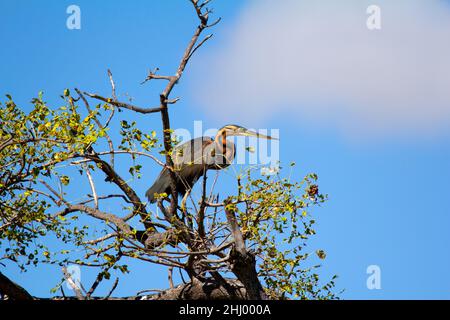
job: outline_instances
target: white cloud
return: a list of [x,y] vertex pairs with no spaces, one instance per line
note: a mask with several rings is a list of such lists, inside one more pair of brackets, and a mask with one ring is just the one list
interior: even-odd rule
[[[192,91],[201,108],[228,122],[241,122],[251,118],[252,124],[265,122],[273,116],[281,112],[294,123],[309,123],[315,126],[327,126],[351,136],[388,138],[392,136],[421,136],[430,137],[449,132],[450,118],[450,5],[442,0],[382,0],[376,1],[354,0],[285,0],[281,1],[260,0],[251,2],[232,25],[226,25],[228,36],[212,50],[205,50],[201,57],[205,69],[195,69],[196,87]],[[381,7],[381,31],[369,31],[366,26],[367,15],[366,10],[371,3]]]

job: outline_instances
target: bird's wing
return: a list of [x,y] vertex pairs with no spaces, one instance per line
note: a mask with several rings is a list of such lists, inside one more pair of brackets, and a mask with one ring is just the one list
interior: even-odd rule
[[212,144],[215,141],[209,137],[199,137],[185,142],[178,146],[174,148],[172,156],[173,161],[176,168],[179,169],[187,165],[198,164],[203,165],[205,160],[204,157],[204,150],[207,146]]

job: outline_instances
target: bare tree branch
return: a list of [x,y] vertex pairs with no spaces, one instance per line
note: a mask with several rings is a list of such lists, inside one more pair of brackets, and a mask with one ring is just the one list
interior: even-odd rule
[[80,211],[80,212],[84,212],[93,217],[103,221],[112,223],[119,228],[120,231],[126,234],[130,234],[132,231],[131,227],[122,219],[113,214],[103,212],[99,210],[83,205],[77,204],[79,205],[69,205],[65,209],[57,214],[63,216],[69,213]]
[[244,239],[241,231],[236,219],[234,212],[229,206],[225,206],[225,211],[227,220],[229,225],[234,239],[236,251],[243,255],[247,254],[246,253],[246,249]]
[[85,298],[80,287],[74,282],[71,276],[71,274],[69,274],[66,267],[62,267],[62,270],[67,283],[71,286],[75,293],[78,300],[85,300]]
[[121,102],[116,101],[110,98],[106,98],[101,96],[97,94],[93,94],[86,92],[82,92],[86,95],[90,97],[107,103],[117,107],[122,108],[128,109],[132,111],[144,114],[156,113],[161,111],[161,107],[145,108],[140,107],[132,105],[127,103]]
[[149,219],[148,213],[145,208],[145,204],[141,200],[134,190],[123,180],[109,164],[103,160],[96,154],[86,155],[86,158],[93,160],[106,175],[108,180],[116,184],[125,194],[133,204],[134,208],[134,214],[139,214],[147,231],[148,229],[152,230],[154,229]]
[[112,294],[117,287],[117,286],[119,282],[119,278],[116,278],[116,279],[112,287],[109,292],[105,297],[104,300],[107,300]]
[[89,183],[92,191],[92,195],[94,199],[95,209],[98,209],[99,205],[97,192],[96,191],[95,184],[92,177],[91,173],[88,167],[87,166],[83,166],[85,171],[88,178]]

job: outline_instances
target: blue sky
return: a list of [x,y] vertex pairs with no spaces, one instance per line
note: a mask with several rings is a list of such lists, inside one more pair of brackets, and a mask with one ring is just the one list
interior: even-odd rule
[[[318,235],[310,244],[311,248],[322,248],[328,253],[323,268],[323,276],[339,274],[338,289],[346,289],[341,297],[351,299],[421,299],[450,299],[450,254],[448,250],[450,218],[450,139],[447,96],[436,98],[442,85],[450,86],[449,78],[441,77],[438,69],[448,68],[448,61],[439,57],[413,56],[420,77],[428,77],[435,70],[434,82],[423,80],[431,86],[417,97],[410,86],[402,82],[402,70],[393,68],[400,76],[389,86],[388,97],[383,96],[375,101],[381,104],[412,103],[414,110],[381,109],[364,109],[365,86],[358,87],[362,95],[352,93],[351,86],[338,87],[346,94],[333,96],[332,91],[318,91],[311,85],[312,94],[304,99],[292,94],[279,101],[260,89],[268,84],[258,82],[265,74],[254,74],[254,66],[242,57],[260,44],[257,40],[244,51],[236,50],[237,44],[247,40],[244,33],[260,26],[246,23],[251,13],[264,15],[264,7],[256,7],[255,2],[217,0],[212,4],[215,16],[221,16],[223,20],[213,31],[215,35],[192,60],[183,78],[172,95],[183,98],[171,108],[172,127],[192,129],[194,120],[202,120],[206,127],[216,128],[230,122],[253,127],[280,129],[280,156],[282,163],[297,162],[294,176],[301,177],[310,171],[319,174],[321,191],[329,195],[330,200],[315,211]],[[82,12],[81,30],[67,30],[66,25],[66,8],[72,1],[16,1],[0,2],[0,35],[3,45],[0,55],[0,88],[3,94],[10,93],[19,104],[28,109],[30,99],[43,89],[47,102],[56,106],[61,103],[58,97],[65,88],[79,88],[108,95],[110,91],[106,71],[109,67],[113,72],[120,98],[133,97],[133,103],[143,106],[156,106],[162,83],[138,84],[144,79],[149,68],[159,67],[163,75],[174,71],[197,22],[189,4],[185,0],[162,1],[76,1]],[[51,265],[34,268],[23,274],[10,265],[4,272],[36,295],[45,297],[60,277],[59,270]],[[132,273],[124,277],[116,293],[120,295],[132,294],[141,289],[167,287],[166,274],[157,268],[148,272],[146,264],[131,264]],[[381,290],[368,290],[366,286],[366,267],[373,264],[381,267]],[[133,185],[142,195],[160,170],[149,163],[144,168],[144,181],[133,181]],[[126,117],[136,118],[144,129],[161,130],[159,117],[140,119],[127,112]],[[408,46],[411,40],[402,34],[404,41],[390,43],[389,52],[400,54],[416,48]],[[254,106],[248,105],[249,110],[262,116],[239,115],[240,101],[248,102],[260,95],[265,99]],[[233,78],[222,70],[242,65],[248,74]],[[390,42],[389,28],[398,9],[386,12],[387,28],[383,29],[384,37]],[[236,86],[249,87],[248,75],[253,75],[250,96],[236,90]],[[433,26],[428,32],[448,32],[448,25]],[[298,26],[294,23],[286,27],[289,34],[296,34]],[[276,71],[271,87],[279,88],[276,79],[284,75]],[[315,14],[330,11],[325,4],[315,9]],[[83,268],[83,279],[90,280],[94,275]],[[275,56],[273,63],[283,69],[279,60],[285,56]],[[338,53],[344,55],[347,45],[341,42]],[[335,117],[323,116],[325,110],[334,110]],[[439,43],[431,41],[426,44],[445,50]],[[313,65],[316,59],[312,51],[308,61]],[[270,52],[261,52],[261,57],[271,59]],[[426,17],[417,16],[423,25],[427,25]],[[224,186],[228,180],[225,173],[220,177]],[[348,79],[357,78],[358,74],[348,72]],[[332,76],[328,87],[333,87],[336,81]],[[377,66],[383,70],[385,63],[382,59]],[[360,17],[364,24],[366,17],[364,9]],[[329,66],[338,67],[329,56]],[[276,18],[266,15],[268,23]],[[291,54],[284,50],[287,62]],[[386,43],[379,39],[378,46]]]

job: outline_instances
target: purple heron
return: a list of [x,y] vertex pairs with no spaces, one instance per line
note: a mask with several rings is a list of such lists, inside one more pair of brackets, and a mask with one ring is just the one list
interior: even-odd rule
[[[263,135],[240,126],[229,124],[219,129],[214,139],[210,137],[200,137],[186,142],[174,148],[172,152],[172,158],[174,165],[174,170],[176,177],[176,191],[183,196],[183,202],[185,198],[199,178],[205,174],[207,170],[220,170],[229,166],[235,157],[236,152],[234,143],[228,140],[227,137],[236,136],[247,136],[268,139],[276,139],[269,136]],[[154,203],[156,199],[155,195],[165,193],[170,195],[170,175],[168,169],[164,168],[152,186],[147,190],[146,195],[150,203]]]

